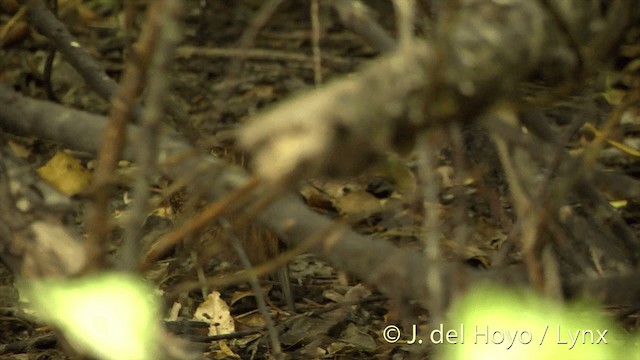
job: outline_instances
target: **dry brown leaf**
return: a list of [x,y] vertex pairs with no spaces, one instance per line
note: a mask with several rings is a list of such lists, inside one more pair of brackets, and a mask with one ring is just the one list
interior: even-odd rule
[[208,295],[206,300],[198,307],[192,319],[194,320],[206,322],[210,324],[209,331],[209,336],[227,334],[235,332],[235,324],[233,319],[231,316],[229,306],[221,298],[219,292],[213,291]]

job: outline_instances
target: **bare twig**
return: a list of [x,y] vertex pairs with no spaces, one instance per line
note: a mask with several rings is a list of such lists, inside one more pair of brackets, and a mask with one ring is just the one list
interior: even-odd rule
[[142,233],[142,227],[147,212],[148,200],[150,193],[150,179],[157,167],[158,141],[160,134],[160,127],[166,104],[165,100],[169,89],[169,81],[167,77],[172,53],[180,37],[180,31],[177,18],[181,11],[181,2],[174,0],[164,0],[164,8],[160,13],[158,21],[162,26],[158,27],[157,43],[147,76],[148,90],[148,97],[141,121],[141,135],[136,158],[136,162],[138,171],[134,188],[134,196],[131,206],[131,216],[125,230],[123,246],[121,250],[120,266],[130,270],[136,269],[141,257],[141,247],[139,243]]
[[252,191],[259,183],[254,179],[224,198],[217,202],[211,204],[200,213],[183,226],[170,232],[153,244],[140,264],[140,270],[143,271],[147,270],[151,264],[162,256],[171,248],[184,238],[210,223],[221,215],[224,211],[245,201],[250,196]]
[[398,32],[398,36],[401,46],[405,46],[410,45],[414,35],[415,13],[415,4],[413,0],[394,0],[393,2],[396,13]]
[[[300,53],[296,52],[254,48],[250,49],[222,48],[209,47],[205,48],[185,45],[177,48],[176,56],[179,58],[189,58],[193,56],[198,56],[214,58],[233,58],[237,59],[246,58],[275,61],[286,61],[300,63],[304,65],[313,67],[313,57]],[[328,65],[341,69],[347,69],[353,66],[353,60],[333,56],[326,54],[321,54],[322,61]]]
[[[208,279],[205,284],[212,288],[220,288],[239,283],[246,282],[252,277],[259,277],[273,273],[277,270],[285,266],[297,257],[310,251],[317,247],[323,243],[330,244],[338,239],[342,234],[343,228],[337,224],[333,224],[330,228],[321,231],[310,236],[294,248],[285,252],[280,254],[275,258],[248,269],[232,274]],[[172,296],[176,296],[181,293],[187,292],[202,286],[202,282],[196,281],[182,281],[173,291]]]
[[333,6],[338,13],[343,23],[350,29],[356,33],[363,36],[368,43],[380,52],[387,52],[391,51],[395,48],[396,44],[395,40],[373,19],[367,6],[358,0],[337,0],[332,2]]
[[[61,53],[66,61],[80,74],[88,86],[106,101],[110,102],[118,88],[117,83],[107,75],[104,67],[90,56],[82,47],[79,41],[72,36],[63,23],[59,21],[47,7],[42,0],[20,0],[20,2],[27,11],[30,24],[36,28],[40,33],[48,38],[54,45],[55,49]],[[184,112],[180,111],[180,105],[170,99],[167,99],[167,110],[181,130],[193,139],[194,131]],[[141,113],[141,108],[140,104],[135,104],[132,114],[134,122],[138,119]],[[125,2],[128,4],[133,2]]]
[[310,13],[312,28],[312,46],[313,58],[314,80],[316,87],[322,82],[322,66],[321,61],[320,38],[321,35],[320,30],[319,7],[319,0],[311,0]]
[[277,9],[285,0],[268,0],[263,2],[250,23],[245,30],[238,41],[237,49],[241,55],[239,57],[238,61],[231,63],[227,76],[232,80],[239,72],[244,62],[245,56],[245,52],[251,48],[259,32],[269,21]]
[[[249,277],[249,283],[254,294],[259,312],[262,314],[272,347],[274,355],[277,359],[281,359],[283,356],[278,334],[266,303],[264,293],[261,288],[257,276],[254,275]],[[230,223],[223,218],[220,222],[225,230],[227,237],[231,240],[231,244],[245,269],[251,269],[252,266],[239,238],[234,234]]]
[[421,135],[417,144],[418,164],[418,171],[422,193],[422,201],[424,205],[424,218],[422,226],[421,238],[424,244],[425,258],[428,270],[427,276],[425,280],[427,287],[431,293],[429,312],[433,323],[440,323],[444,318],[444,311],[446,302],[442,265],[438,260],[442,258],[440,247],[441,238],[440,237],[441,232],[438,228],[440,220],[439,202],[438,201],[439,187],[435,175],[432,157],[434,152],[426,133]]
[[105,100],[109,100],[115,92],[117,88],[117,83],[107,75],[104,67],[90,57],[82,48],[79,42],[70,34],[65,25],[56,18],[47,7],[43,0],[20,0],[20,4],[27,7],[29,20],[32,26],[54,43],[56,49],[62,53],[65,58],[80,74],[88,85],[99,95]]
[[110,120],[103,136],[92,187],[94,198],[87,210],[87,224],[89,265],[99,268],[105,260],[106,248],[105,240],[109,230],[109,185],[111,181],[111,176],[115,170],[121,157],[126,140],[127,123],[131,118],[134,111],[135,102],[144,85],[144,78],[151,61],[151,55],[157,45],[161,25],[161,14],[166,10],[164,1],[157,1],[150,6],[147,20],[132,61],[127,68],[123,77],[121,85],[113,99],[109,115]]

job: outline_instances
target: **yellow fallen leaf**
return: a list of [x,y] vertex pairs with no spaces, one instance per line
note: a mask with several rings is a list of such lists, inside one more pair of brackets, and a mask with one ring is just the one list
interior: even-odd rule
[[624,207],[627,206],[628,202],[629,201],[622,199],[624,200],[615,200],[609,201],[610,205],[616,209],[619,209]]
[[240,359],[240,356],[234,353],[232,349],[228,345],[226,340],[223,340],[218,343],[220,347],[220,354],[224,355],[224,358],[235,358]]
[[91,173],[76,159],[70,155],[59,150],[44,166],[40,167],[37,171],[40,176],[61,192],[67,195],[71,196],[79,193],[86,189],[89,185],[91,180]]

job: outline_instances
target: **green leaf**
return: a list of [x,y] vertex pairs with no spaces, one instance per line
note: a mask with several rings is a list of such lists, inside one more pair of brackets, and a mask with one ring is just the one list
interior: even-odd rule
[[541,297],[531,291],[508,289],[490,286],[481,286],[467,293],[452,309],[452,323],[444,327],[456,330],[458,336],[442,349],[442,358],[448,360],[469,359],[593,359],[640,358],[637,346],[633,346],[629,338],[611,321],[604,316],[602,310],[595,305],[586,303],[568,305],[555,302]]
[[105,273],[74,279],[68,279],[25,281],[21,286],[21,292],[27,296],[37,316],[59,328],[64,334],[69,343],[80,352],[103,359],[133,359],[140,360],[156,358],[157,337],[159,333],[159,306],[153,296],[153,289],[140,278],[124,273]]

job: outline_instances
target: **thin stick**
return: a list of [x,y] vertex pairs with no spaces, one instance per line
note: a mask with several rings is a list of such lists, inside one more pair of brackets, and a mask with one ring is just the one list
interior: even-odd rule
[[[280,343],[277,330],[276,329],[272,318],[269,313],[266,302],[264,293],[259,283],[258,277],[254,275],[249,277],[249,283],[254,293],[258,309],[264,318],[266,327],[272,347],[274,356],[278,359],[283,357],[282,349]],[[222,225],[231,241],[231,244],[238,256],[242,264],[245,269],[251,269],[252,267],[251,263],[244,249],[240,240],[231,230],[231,224],[225,219],[221,219],[220,222]]]
[[158,259],[177,243],[197,230],[205,226],[218,217],[232,205],[243,202],[252,192],[259,183],[258,179],[254,178],[245,185],[219,201],[212,203],[190,221],[159,239],[148,251],[140,266],[140,271],[144,271],[148,269],[152,263]]
[[319,5],[318,0],[312,0],[311,2],[310,13],[312,29],[312,44],[313,58],[314,80],[316,87],[322,83],[322,66],[321,61],[320,38],[320,30],[319,9]]

